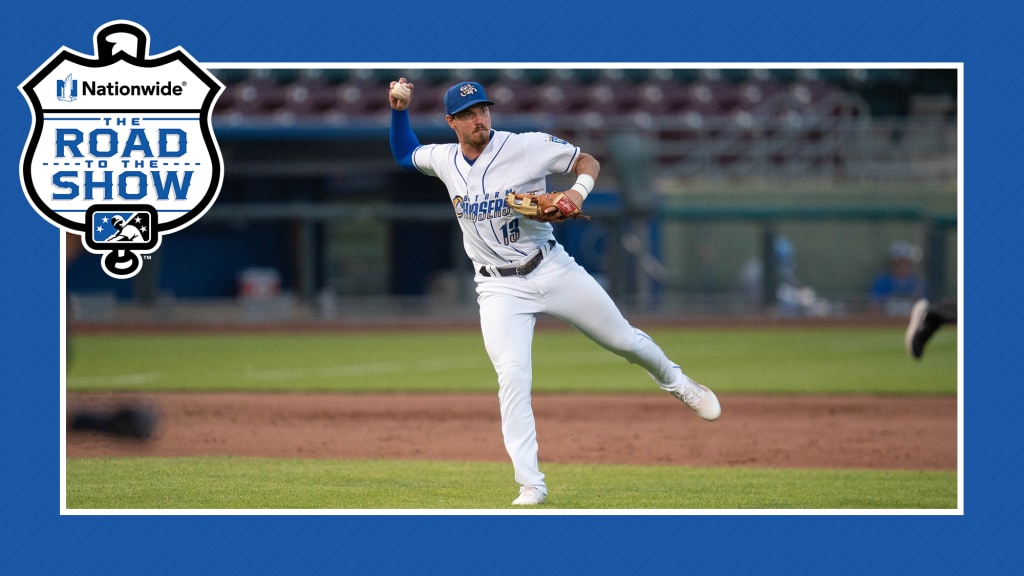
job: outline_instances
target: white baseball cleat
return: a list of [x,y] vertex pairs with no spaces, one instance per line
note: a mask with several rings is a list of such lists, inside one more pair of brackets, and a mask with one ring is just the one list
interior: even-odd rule
[[511,503],[514,505],[536,505],[543,504],[546,499],[546,494],[541,488],[534,486],[522,486],[520,489],[520,495]]
[[703,419],[709,421],[717,420],[721,414],[721,407],[716,395],[708,388],[695,382],[688,377],[684,377],[684,381],[682,385],[679,389],[669,392],[692,409],[695,413]]

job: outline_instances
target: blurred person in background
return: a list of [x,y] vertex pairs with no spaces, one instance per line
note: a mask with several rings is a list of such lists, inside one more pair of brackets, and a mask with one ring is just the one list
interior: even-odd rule
[[[777,282],[775,286],[774,313],[785,317],[815,317],[830,316],[843,313],[842,307],[819,296],[815,289],[803,283],[796,275],[795,249],[792,242],[784,236],[776,236],[773,241],[772,250]],[[760,258],[754,258],[744,263],[739,274],[741,287],[749,303],[763,305],[767,303],[765,291],[764,264]]]
[[921,260],[921,249],[905,241],[897,241],[890,245],[888,253],[888,270],[875,278],[870,291],[870,303],[873,311],[892,316],[908,316],[915,302],[926,295],[926,283],[919,270],[919,264]]

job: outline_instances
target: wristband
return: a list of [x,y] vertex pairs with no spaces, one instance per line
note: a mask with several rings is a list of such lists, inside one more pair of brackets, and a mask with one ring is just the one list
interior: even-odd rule
[[595,185],[595,181],[593,177],[587,174],[580,174],[575,183],[570,187],[580,193],[583,200],[592,192]]

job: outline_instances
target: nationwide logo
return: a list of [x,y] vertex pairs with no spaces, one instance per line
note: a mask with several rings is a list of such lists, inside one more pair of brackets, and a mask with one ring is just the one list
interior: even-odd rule
[[141,270],[143,256],[158,250],[163,236],[180,230],[199,219],[210,208],[219,193],[223,178],[221,154],[211,127],[211,111],[224,86],[180,47],[156,56],[149,56],[149,32],[131,21],[113,21],[99,28],[94,35],[95,57],[64,49],[59,50],[19,87],[33,111],[33,126],[22,155],[21,181],[26,197],[44,220],[82,237],[87,250],[104,256],[100,264],[110,277],[131,278]]
[[123,85],[116,81],[103,84],[95,82],[83,81],[82,96],[113,96],[117,97],[134,96],[181,96],[184,91],[184,85],[175,85],[168,81],[162,83],[158,81],[152,84],[144,85],[135,84]]
[[71,73],[64,79],[59,79],[56,81],[57,87],[57,100],[64,102],[73,102],[77,99],[78,89],[78,84],[77,80],[73,79]]

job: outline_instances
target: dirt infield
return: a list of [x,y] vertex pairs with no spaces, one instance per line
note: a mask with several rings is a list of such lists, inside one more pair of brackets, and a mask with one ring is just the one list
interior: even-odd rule
[[[679,402],[666,395],[535,394],[533,401],[537,422],[541,462],[716,466],[957,470],[957,409],[955,397],[783,396],[722,395],[723,417],[715,423],[705,423]],[[111,409],[130,404],[150,407],[160,417],[153,436],[145,443],[92,433],[68,432],[67,457],[228,455],[282,457],[416,459],[508,462],[501,438],[496,394],[242,394],[220,393],[98,394],[68,393],[68,417],[81,409]]]

